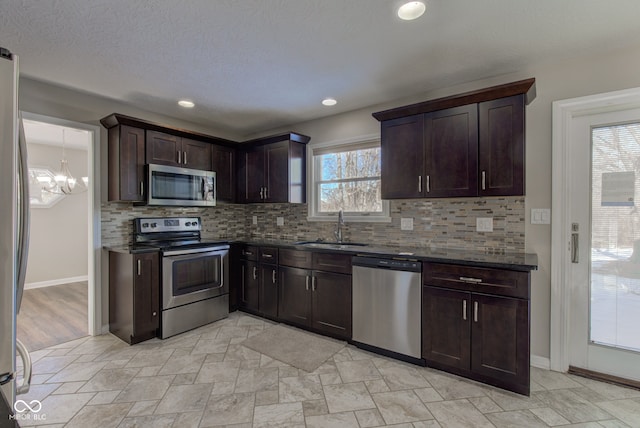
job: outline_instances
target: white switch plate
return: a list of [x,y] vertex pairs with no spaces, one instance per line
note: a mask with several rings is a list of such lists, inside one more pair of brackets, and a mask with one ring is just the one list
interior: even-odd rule
[[279,226],[284,226],[284,218],[282,217],[277,217],[276,221],[276,225]]
[[493,218],[476,218],[476,230],[479,232],[493,232]]
[[550,224],[550,219],[551,212],[550,214],[550,209],[531,209],[531,224]]
[[401,230],[409,231],[413,230],[414,226],[413,225],[413,218],[401,218]]
[[255,216],[252,216],[252,223],[253,225],[257,225],[258,224],[258,220],[257,216],[253,215]]

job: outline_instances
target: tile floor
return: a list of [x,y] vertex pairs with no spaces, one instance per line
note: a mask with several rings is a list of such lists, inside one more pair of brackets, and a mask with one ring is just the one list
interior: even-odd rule
[[26,412],[20,415],[22,426],[78,427],[215,427],[374,427],[381,426],[412,427],[536,427],[559,426],[590,427],[640,427],[640,391],[615,386],[569,375],[532,368],[532,395],[528,398],[431,369],[423,368],[371,354],[348,345],[312,373],[307,373],[242,346],[241,341],[273,324],[267,321],[240,313],[232,313],[229,318],[163,341],[155,339],[131,347],[111,335],[80,339],[33,353],[34,364],[33,387],[28,395],[18,397],[28,403],[39,400],[43,406],[37,414]]

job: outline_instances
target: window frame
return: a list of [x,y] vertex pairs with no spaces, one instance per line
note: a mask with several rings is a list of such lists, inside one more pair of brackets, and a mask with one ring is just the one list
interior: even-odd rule
[[[363,148],[370,143],[373,146],[380,146],[380,134],[370,134],[347,139],[316,143],[309,143],[307,153],[307,171],[308,221],[331,222],[337,221],[337,213],[333,212],[329,213],[318,213],[319,203],[318,199],[319,195],[320,173],[315,157],[320,152],[325,152],[329,149],[335,148],[341,151],[346,151],[350,150],[349,146],[353,146],[353,149]],[[382,199],[382,211],[378,213],[369,212],[365,213],[347,212],[343,213],[345,222],[356,222],[385,223],[391,222],[389,201]],[[342,181],[358,181],[360,178],[354,179],[345,179]],[[362,178],[362,180],[369,180],[372,178]]]

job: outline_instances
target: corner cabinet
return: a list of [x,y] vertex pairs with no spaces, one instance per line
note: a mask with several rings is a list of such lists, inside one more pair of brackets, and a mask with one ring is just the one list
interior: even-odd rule
[[473,267],[434,263],[424,263],[423,272],[422,356],[426,361],[427,365],[523,394],[530,395],[530,274],[526,272]]
[[108,129],[108,201],[142,202],[146,199],[144,170],[145,160],[145,130],[125,125],[118,125]]
[[248,147],[238,150],[237,171],[237,202],[242,203],[306,203],[306,145],[311,138],[298,134],[290,133],[246,142]]
[[130,344],[134,344],[151,338],[156,337],[159,326],[160,315],[159,282],[160,270],[158,252],[140,253],[134,254],[110,251],[109,256],[109,329],[111,333]]
[[535,98],[535,78],[526,80],[376,113],[372,115],[381,122],[381,191],[383,199],[492,196],[513,196],[525,194],[525,106]]

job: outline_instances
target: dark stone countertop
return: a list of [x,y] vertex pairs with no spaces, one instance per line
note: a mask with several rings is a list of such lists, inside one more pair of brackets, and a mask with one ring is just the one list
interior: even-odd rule
[[103,246],[104,250],[128,254],[140,254],[145,253],[156,252],[160,251],[159,248],[151,247],[147,246],[121,245],[116,245],[112,246]]
[[292,242],[267,240],[244,240],[240,241],[233,241],[233,243],[261,246],[268,246],[306,251],[323,252],[339,252],[356,255],[399,258],[442,263],[523,271],[538,270],[538,259],[536,254],[520,252],[507,252],[475,251],[456,249],[417,247],[400,247],[371,245],[361,246],[324,242],[319,245],[312,242],[305,244],[296,244]]

